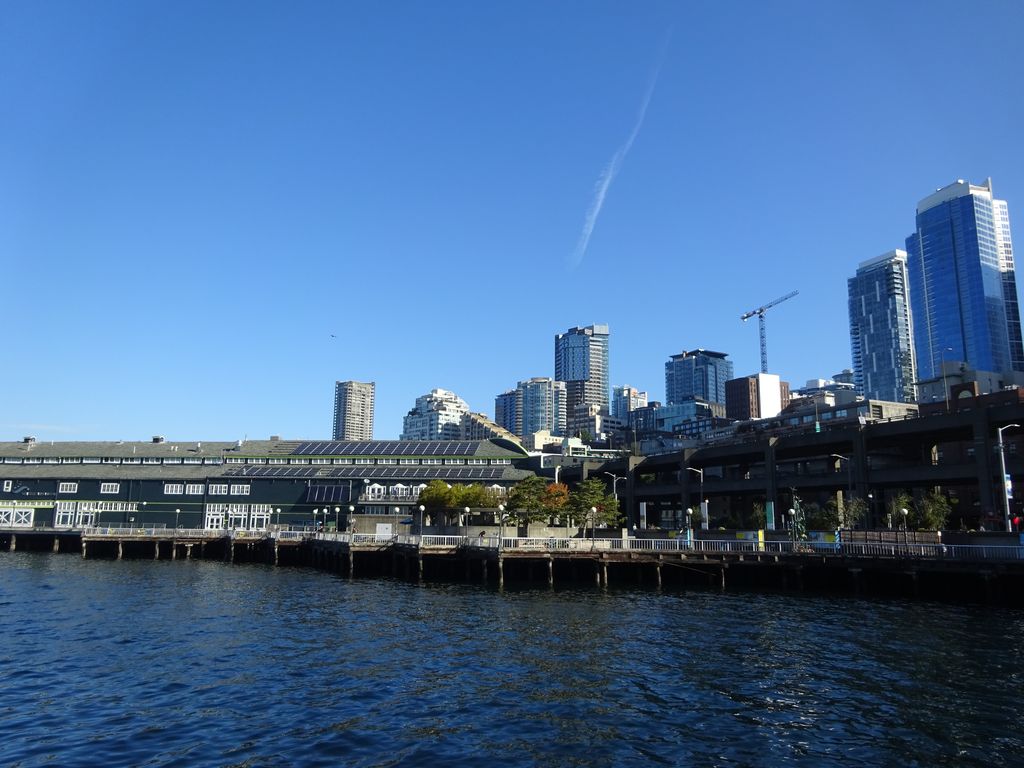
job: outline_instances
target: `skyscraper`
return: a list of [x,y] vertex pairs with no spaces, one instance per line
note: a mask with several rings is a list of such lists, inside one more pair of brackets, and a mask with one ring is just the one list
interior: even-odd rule
[[915,360],[919,377],[923,380],[940,376],[944,360],[964,361],[973,369],[998,372],[1024,370],[1024,358],[1008,214],[1005,201],[993,199],[991,179],[981,186],[958,180],[922,200],[917,206],[916,231],[906,239]]
[[907,254],[900,250],[894,250],[860,264],[854,277],[848,279],[848,301],[851,347],[854,370],[854,382],[858,393],[869,399],[913,403],[916,399],[916,371],[912,335],[912,323],[908,293]]
[[607,411],[609,403],[609,383],[608,350],[609,328],[607,324],[573,328],[555,337],[555,380],[566,382],[567,398],[567,412],[572,412],[575,406],[580,403],[599,405]]
[[514,434],[521,435],[521,419],[518,389],[512,389],[497,395],[495,399],[495,423]]
[[566,405],[567,397],[567,389],[564,382],[542,377],[536,377],[518,383],[521,424],[520,436],[524,438],[529,435],[542,430],[550,431],[553,436],[564,436],[566,431],[567,415]]
[[634,387],[627,385],[614,387],[611,404],[611,415],[625,422],[629,422],[629,414],[637,409],[648,405],[648,393],[640,391]]
[[435,389],[427,394],[416,399],[414,407],[406,415],[403,420],[403,430],[400,440],[456,440],[460,438],[462,416],[470,411],[465,401],[452,392],[441,389]]
[[672,356],[665,364],[666,404],[673,404],[695,397],[711,402],[724,404],[726,400],[725,382],[733,378],[733,363],[726,359],[727,354],[701,349],[691,351]]
[[375,391],[375,382],[336,381],[335,393],[333,440],[373,440],[373,432]]
[[567,389],[565,383],[545,377],[536,377],[519,382],[516,389],[502,393],[495,398],[496,423],[525,440],[530,435],[539,431],[547,431],[556,436],[565,436],[567,420]]

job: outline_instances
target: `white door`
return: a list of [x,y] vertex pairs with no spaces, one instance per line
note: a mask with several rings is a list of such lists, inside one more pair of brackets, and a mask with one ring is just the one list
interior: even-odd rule
[[205,515],[204,528],[207,530],[219,530],[224,529],[224,512],[220,511],[208,511]]

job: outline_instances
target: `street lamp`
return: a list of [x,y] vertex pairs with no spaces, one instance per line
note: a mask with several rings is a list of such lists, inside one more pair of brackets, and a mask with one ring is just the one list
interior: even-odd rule
[[423,532],[423,523],[425,508],[422,504],[418,506],[419,516],[419,534],[422,538]]
[[317,520],[319,512],[319,508],[314,508],[313,513],[314,520],[314,524],[313,529],[315,535],[318,527]]
[[280,527],[280,516],[281,510],[280,508],[276,508],[275,513],[276,511],[276,525],[279,530]]
[[355,534],[355,517],[354,519],[355,506],[350,504],[348,508],[348,526],[351,534]]
[[[848,471],[848,497],[845,501],[844,506],[844,510],[847,508],[853,496],[852,462],[849,457],[848,457],[833,453],[830,456],[839,460],[846,462]],[[852,525],[849,527],[852,529]]]
[[693,536],[692,521],[692,516],[693,512],[692,508],[686,508],[687,534],[687,544],[692,547]]
[[616,507],[616,515],[619,511],[619,502],[617,492],[617,483],[621,480],[627,479],[622,476],[618,476],[612,473],[608,472],[604,472],[602,473],[612,478],[613,484],[613,497],[615,501]]
[[909,545],[908,528],[908,510],[905,508],[900,509],[903,519],[904,541],[905,547]]
[[790,522],[790,534],[791,540],[795,550],[796,540],[795,515],[795,509],[791,508],[788,510],[788,514]]
[[1010,515],[1010,479],[1006,471],[1005,448],[1003,440],[1003,431],[1011,428],[1019,428],[1020,424],[1010,424],[997,428],[998,442],[998,448],[1000,456],[1000,463],[1002,479],[1004,512],[1006,531],[1013,532]]
[[686,469],[699,475],[699,503],[702,519],[702,525],[706,531],[709,522],[706,505],[703,492],[704,470],[700,468],[688,467]]
[[464,507],[464,519],[465,531],[464,535],[468,535],[468,527],[469,523],[470,507]]
[[596,516],[597,510],[596,506],[591,506],[590,511],[591,517],[592,545],[591,549],[593,550],[595,547],[596,525]]
[[502,503],[498,505],[499,521],[499,536],[497,546],[499,552],[502,548],[502,542],[504,534],[504,525],[506,518],[504,513],[505,511],[505,507]]
[[180,508],[176,508],[175,511],[175,532],[177,532],[179,526],[179,522]]
[[337,533],[339,529],[339,517],[340,509],[339,505],[334,507],[335,517],[335,533]]

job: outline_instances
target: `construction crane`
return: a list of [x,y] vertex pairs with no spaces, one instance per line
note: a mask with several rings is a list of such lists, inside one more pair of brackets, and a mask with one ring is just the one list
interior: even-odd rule
[[740,319],[745,321],[756,315],[759,321],[761,366],[761,372],[768,373],[765,317],[765,314],[768,309],[781,303],[797,295],[799,291],[794,291],[762,306],[743,314]]

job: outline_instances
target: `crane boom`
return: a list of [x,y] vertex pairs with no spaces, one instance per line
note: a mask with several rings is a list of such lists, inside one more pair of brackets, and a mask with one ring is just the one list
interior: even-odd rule
[[744,314],[740,318],[743,322],[756,315],[758,318],[759,326],[761,361],[761,372],[768,373],[766,335],[765,314],[768,309],[798,295],[799,291],[793,291]]

